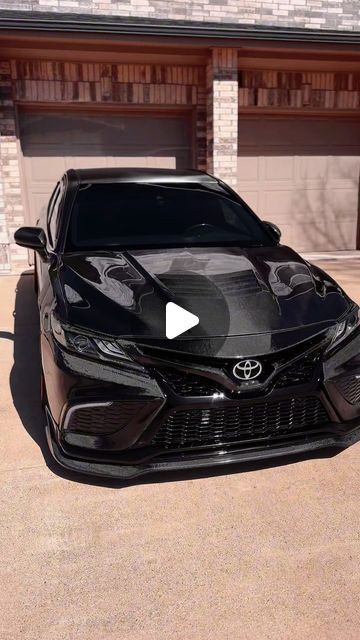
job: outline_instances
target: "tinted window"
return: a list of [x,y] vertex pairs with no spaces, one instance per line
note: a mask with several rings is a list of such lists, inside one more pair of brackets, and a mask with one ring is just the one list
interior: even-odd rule
[[62,199],[63,193],[63,185],[59,184],[53,194],[49,205],[48,224],[48,233],[50,242],[53,247],[56,240],[58,226],[59,210]]
[[73,208],[68,241],[68,248],[88,248],[127,247],[200,246],[234,244],[243,246],[268,245],[273,243],[260,221],[239,202],[235,201],[216,185],[212,189],[192,184],[168,185],[111,183],[86,185],[79,189]]

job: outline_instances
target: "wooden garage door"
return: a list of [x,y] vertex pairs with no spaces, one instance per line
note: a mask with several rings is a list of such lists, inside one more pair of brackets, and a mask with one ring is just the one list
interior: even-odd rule
[[359,203],[360,141],[360,120],[338,118],[239,116],[238,191],[262,218],[277,223],[283,232],[283,242],[299,250],[319,250],[356,249],[356,234]]
[[27,204],[29,224],[35,222],[42,207],[47,204],[50,195],[56,183],[67,168],[119,167],[190,168],[192,164],[189,120],[186,116],[153,114],[131,115],[69,113],[24,111],[20,115],[20,138],[24,160],[25,200]]

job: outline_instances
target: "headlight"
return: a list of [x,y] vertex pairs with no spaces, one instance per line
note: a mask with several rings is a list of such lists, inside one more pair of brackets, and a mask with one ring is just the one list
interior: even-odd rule
[[330,344],[327,349],[327,351],[333,351],[360,326],[360,309],[357,307],[347,318],[337,324],[335,331]]
[[96,357],[100,359],[124,360],[133,361],[115,340],[101,339],[93,336],[89,336],[78,332],[75,328],[72,329],[66,328],[62,325],[54,313],[51,313],[51,330],[55,340],[65,347],[73,351],[92,357]]

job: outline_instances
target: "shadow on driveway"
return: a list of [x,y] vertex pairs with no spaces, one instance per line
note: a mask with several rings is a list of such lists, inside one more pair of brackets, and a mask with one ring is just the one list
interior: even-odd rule
[[329,457],[336,455],[340,450],[335,449],[325,450],[307,454],[286,457],[272,461],[251,462],[192,471],[166,472],[144,476],[134,480],[125,482],[117,480],[97,478],[69,472],[60,466],[53,458],[48,448],[45,432],[45,415],[40,403],[40,378],[41,364],[39,350],[39,317],[35,294],[33,288],[33,277],[29,272],[20,276],[17,286],[14,315],[14,334],[7,332],[0,332],[0,338],[14,340],[14,362],[10,376],[10,386],[14,405],[25,429],[41,449],[45,461],[50,470],[57,475],[65,479],[77,482],[106,487],[121,488],[135,484],[147,484],[151,483],[181,481],[246,472],[256,471],[260,469],[288,465],[305,459]]
[[45,433],[45,415],[41,407],[40,394],[40,373],[41,369],[39,347],[39,317],[35,294],[33,288],[33,279],[32,274],[26,273],[21,275],[17,284],[14,314],[14,349],[13,353],[14,361],[10,376],[10,386],[14,404],[23,425],[29,434],[40,448],[47,464],[50,462],[50,453],[48,449]]

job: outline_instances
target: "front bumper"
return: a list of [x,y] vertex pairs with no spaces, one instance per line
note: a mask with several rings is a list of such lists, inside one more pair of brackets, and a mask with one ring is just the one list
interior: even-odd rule
[[[310,383],[300,384],[294,388],[264,388],[264,395],[231,398],[231,389],[215,399],[200,397],[184,398],[164,386],[156,374],[153,363],[148,363],[142,371],[123,371],[119,368],[93,362],[58,349],[55,354],[49,348],[49,342],[43,349],[43,365],[47,367],[46,376],[53,386],[47,385],[49,405],[47,412],[47,438],[51,452],[58,463],[69,470],[104,477],[120,478],[124,480],[150,473],[186,469],[197,469],[279,457],[309,452],[330,447],[339,449],[348,447],[360,439],[360,403],[350,404],[339,390],[339,381],[342,377],[360,373],[360,363],[356,354],[360,352],[360,338],[355,348],[336,356],[324,366],[322,362],[317,362],[317,369]],[[218,445],[189,447],[166,450],[153,447],[158,431],[172,413],[184,409],[201,413],[206,424],[206,416],[215,406],[221,409],[256,407],[267,402],[274,404],[289,400],[294,394],[296,402],[304,400],[310,396],[318,400],[326,410],[327,422],[313,429],[310,423],[304,431],[285,430],[273,437],[255,437]],[[87,399],[106,404],[106,400],[112,399],[116,402],[146,401],[146,416],[131,422],[114,433],[101,437],[93,437],[94,447],[90,448],[69,445],[64,436],[64,427],[71,408]],[[207,368],[206,374],[211,377],[211,384],[222,383],[217,372]]]
[[154,458],[142,465],[104,462],[74,458],[69,456],[62,450],[54,436],[54,427],[52,419],[47,410],[46,436],[49,448],[55,460],[64,468],[70,471],[99,477],[126,480],[130,480],[147,474],[186,470],[198,470],[211,467],[219,467],[239,463],[265,460],[294,455],[308,453],[327,448],[343,449],[348,447],[360,440],[360,425],[355,425],[345,434],[313,438],[306,441],[285,443],[266,447],[254,447],[246,449],[242,448],[223,451],[198,452],[184,456]]

